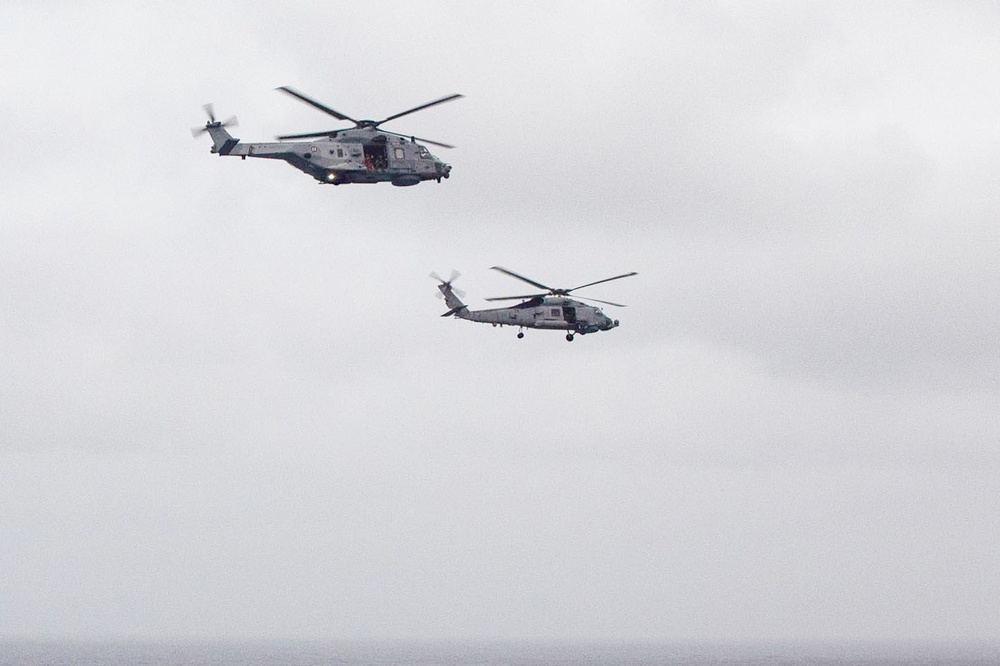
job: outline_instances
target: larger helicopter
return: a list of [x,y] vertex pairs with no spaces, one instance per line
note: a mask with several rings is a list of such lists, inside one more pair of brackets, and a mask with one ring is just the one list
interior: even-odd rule
[[[544,290],[546,293],[487,298],[486,301],[523,300],[519,304],[509,307],[470,311],[460,298],[465,294],[451,286],[458,275],[454,270],[448,281],[433,272],[429,276],[439,282],[438,288],[450,310],[440,316],[445,317],[452,316],[463,319],[500,326],[519,326],[518,339],[524,338],[524,328],[566,330],[566,340],[572,342],[576,334],[582,335],[613,329],[619,325],[619,321],[610,319],[600,308],[567,297],[571,292],[598,284],[636,275],[632,272],[566,289],[552,288],[499,266],[494,265],[493,269]],[[617,307],[626,307],[621,304],[587,297],[591,301]]]
[[[333,184],[390,182],[397,186],[411,186],[430,179],[439,182],[450,175],[451,166],[431,154],[420,142],[453,149],[451,145],[380,129],[379,125],[411,113],[462,97],[459,93],[450,95],[379,120],[357,120],[330,108],[287,86],[276,88],[340,120],[354,123],[354,127],[309,133],[277,136],[278,142],[244,143],[230,135],[226,128],[236,124],[235,116],[224,122],[216,119],[212,104],[203,105],[209,119],[204,127],[191,130],[196,137],[207,131],[213,141],[211,152],[223,156],[252,157],[283,160],[314,178],[321,184]],[[313,141],[285,142],[293,139],[314,139]]]

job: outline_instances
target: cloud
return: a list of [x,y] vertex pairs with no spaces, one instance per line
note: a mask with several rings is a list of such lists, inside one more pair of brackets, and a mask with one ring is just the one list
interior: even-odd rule
[[[179,5],[139,12],[121,4],[12,9],[0,50],[14,64],[0,78],[6,143],[1,176],[7,219],[0,229],[0,445],[5,467],[1,636],[548,638],[665,639],[994,637],[996,573],[994,548],[997,421],[994,83],[996,13],[991,6],[888,5],[868,10],[779,3],[763,7],[583,3],[468,5],[435,2],[367,6]],[[292,85],[355,117],[381,117],[455,91],[466,98],[399,120],[394,129],[459,145],[434,152],[454,165],[453,177],[439,185],[322,187],[280,162],[219,158],[187,131],[204,122],[202,103],[241,118],[237,136],[248,141],[326,126],[323,115],[272,90]],[[518,287],[493,264],[560,287],[635,270],[638,276],[588,289],[594,297],[626,303],[615,331],[576,339],[445,319],[428,272],[458,269],[471,308]]]

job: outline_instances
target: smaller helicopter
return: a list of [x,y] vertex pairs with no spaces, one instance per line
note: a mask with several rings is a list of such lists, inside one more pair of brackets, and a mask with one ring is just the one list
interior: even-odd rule
[[[454,316],[458,318],[500,326],[519,326],[518,339],[524,338],[524,328],[566,330],[566,340],[572,342],[576,334],[581,335],[609,330],[618,326],[619,322],[604,315],[601,308],[568,298],[570,293],[583,288],[606,282],[636,275],[632,272],[592,282],[568,289],[555,289],[499,266],[494,265],[493,269],[544,290],[546,293],[487,298],[486,301],[523,300],[519,304],[509,307],[472,311],[460,300],[465,294],[451,285],[459,275],[455,270],[447,281],[433,272],[429,276],[439,282],[438,288],[450,310],[441,317]],[[626,307],[622,304],[588,298],[592,301],[617,307]]]
[[[212,104],[203,105],[209,119],[205,126],[191,130],[195,137],[207,132],[214,141],[210,152],[223,156],[251,157],[282,160],[316,179],[321,184],[333,184],[390,182],[397,186],[411,186],[427,180],[435,180],[439,183],[450,176],[451,166],[433,156],[421,142],[447,148],[455,146],[379,129],[381,124],[420,110],[463,97],[459,94],[453,94],[379,120],[356,120],[332,109],[287,86],[276,88],[340,120],[354,123],[354,127],[313,133],[278,136],[278,142],[244,143],[230,135],[226,128],[237,124],[235,116],[224,122],[216,119]],[[314,139],[313,141],[285,142],[293,139]]]

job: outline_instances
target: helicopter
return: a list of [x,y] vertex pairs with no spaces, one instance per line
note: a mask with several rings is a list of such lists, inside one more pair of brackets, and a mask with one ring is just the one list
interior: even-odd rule
[[[583,288],[606,282],[636,275],[632,272],[566,289],[553,288],[499,266],[491,268],[546,291],[546,293],[487,298],[486,301],[523,300],[519,304],[509,307],[470,311],[461,299],[465,294],[451,285],[459,275],[455,270],[447,281],[433,272],[429,276],[439,282],[438,289],[450,309],[442,315],[500,326],[518,326],[517,339],[523,339],[525,328],[566,330],[566,341],[572,342],[576,334],[583,335],[612,329],[619,326],[619,321],[610,319],[598,307],[568,298],[570,293]],[[617,307],[626,307],[622,304],[591,298],[586,298],[592,301]]]
[[[455,146],[380,129],[379,125],[408,114],[463,97],[459,94],[453,94],[378,120],[357,120],[332,109],[286,85],[277,89],[340,120],[354,123],[354,127],[311,133],[277,136],[278,142],[244,143],[230,135],[226,128],[238,124],[235,116],[223,122],[216,119],[212,104],[203,105],[209,119],[205,126],[191,130],[195,138],[207,132],[214,141],[210,152],[223,156],[252,157],[283,160],[314,178],[321,184],[333,184],[390,182],[397,186],[411,186],[426,180],[435,180],[439,183],[450,176],[451,167],[430,153],[419,141],[448,149]],[[314,139],[310,141],[285,143],[295,139]]]

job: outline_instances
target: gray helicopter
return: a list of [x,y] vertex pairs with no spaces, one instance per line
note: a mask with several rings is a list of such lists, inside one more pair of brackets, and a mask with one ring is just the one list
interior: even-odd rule
[[[252,157],[283,160],[314,178],[321,184],[333,184],[390,182],[397,186],[411,186],[430,179],[439,182],[450,175],[451,166],[434,157],[421,142],[447,148],[455,146],[379,129],[380,124],[463,96],[459,94],[450,95],[380,120],[357,120],[336,111],[287,86],[276,88],[338,119],[355,123],[353,128],[275,137],[279,142],[243,143],[230,135],[226,128],[237,124],[235,116],[224,122],[216,120],[212,104],[203,105],[210,119],[204,127],[191,130],[196,137],[207,131],[213,141],[211,152],[223,156]],[[294,139],[315,139],[311,141],[285,143]]]
[[[472,311],[460,300],[465,294],[451,285],[459,275],[455,270],[447,281],[433,272],[429,276],[439,282],[438,288],[450,310],[441,317],[454,316],[458,318],[500,326],[519,326],[518,339],[524,338],[524,328],[567,330],[566,340],[572,342],[576,333],[581,335],[609,330],[618,326],[619,322],[604,315],[601,308],[568,298],[570,293],[583,288],[606,282],[636,275],[632,272],[578,286],[570,289],[555,289],[520,275],[503,267],[494,266],[493,269],[546,291],[540,294],[486,298],[487,301],[522,300],[519,304],[509,307]],[[586,300],[619,307],[626,307],[621,304],[590,298]]]

